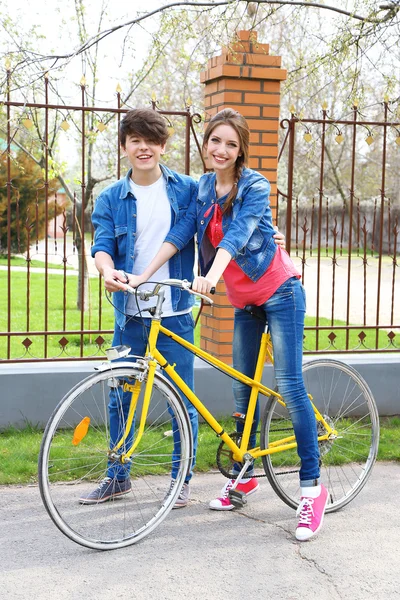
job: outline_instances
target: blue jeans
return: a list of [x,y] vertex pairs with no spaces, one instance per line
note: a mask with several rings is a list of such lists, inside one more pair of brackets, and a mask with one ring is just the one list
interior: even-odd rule
[[[304,385],[302,373],[302,354],[305,311],[305,291],[300,281],[293,277],[285,282],[262,307],[265,312],[273,344],[274,368],[279,391],[284,399],[292,421],[297,443],[297,451],[301,460],[300,479],[301,486],[306,487],[314,485],[318,482],[320,474],[316,419]],[[254,376],[261,337],[265,325],[259,320],[243,309],[235,309],[235,317],[233,351],[233,367],[250,377]],[[233,393],[237,412],[246,413],[251,390],[248,386],[235,381],[233,385]],[[251,448],[256,445],[256,435],[259,419],[259,404],[258,401],[250,443]],[[243,423],[237,422],[237,431],[243,432]],[[246,474],[251,476],[254,472],[250,471]]]
[[[159,350],[170,364],[177,363],[176,371],[190,388],[194,390],[194,355],[165,335],[160,333],[157,344]],[[126,325],[123,330],[116,325],[113,341],[113,345],[125,344],[131,347],[131,353],[136,355],[143,356],[147,345],[147,336],[151,321],[150,317],[140,320],[134,318],[127,321]],[[121,434],[121,424],[126,422],[131,396],[129,392],[123,394],[123,415],[119,415],[119,405],[115,390],[111,389],[109,399],[110,430],[111,446],[115,445]],[[191,312],[183,315],[162,318],[162,322],[164,326],[191,343],[194,343],[194,321]],[[198,413],[191,403],[183,396],[190,420],[193,434],[193,458],[190,472],[186,479],[187,483],[192,477],[196,454],[198,433]],[[171,476],[176,479],[178,471],[178,465],[180,457],[180,438],[176,421],[169,409],[172,419],[172,428],[174,432],[174,448],[172,457],[173,465]],[[110,477],[116,477],[121,480],[126,478],[128,470],[126,465],[111,465],[106,473]],[[132,438],[128,436],[126,443],[128,447],[132,442]]]

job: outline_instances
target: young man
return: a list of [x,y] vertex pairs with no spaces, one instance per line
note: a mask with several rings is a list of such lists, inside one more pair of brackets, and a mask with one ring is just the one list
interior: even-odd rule
[[[170,229],[185,213],[191,201],[195,201],[198,185],[190,176],[175,173],[160,163],[168,137],[166,121],[159,113],[150,109],[135,109],[128,112],[120,124],[120,135],[121,147],[131,166],[126,176],[103,190],[96,201],[92,219],[95,230],[95,237],[92,252],[97,268],[103,277],[105,288],[113,293],[113,302],[115,306],[115,328],[113,345],[127,344],[134,355],[144,355],[147,343],[143,324],[150,326],[150,318],[133,318],[138,313],[137,298],[124,292],[130,275],[140,274],[158,251]],[[191,311],[194,297],[175,288],[167,288],[163,308],[163,323],[168,328],[190,342],[194,343],[194,322]],[[130,492],[131,484],[128,468],[111,466],[108,470],[107,476],[91,493],[79,499],[82,504],[95,504]],[[166,359],[179,365],[178,372],[190,388],[194,389],[194,355],[160,333],[159,347]],[[154,280],[159,281],[170,278],[193,280],[194,252],[193,239],[181,252],[154,274]],[[193,434],[193,457],[192,468],[176,502],[175,508],[186,507],[189,497],[189,483],[195,462],[198,430],[198,413],[185,397]],[[118,439],[119,421],[115,392],[110,389],[110,439]],[[138,302],[143,312],[152,306],[152,302]],[[179,439],[174,439],[174,456],[179,456]],[[171,476],[171,486],[176,476],[173,469]]]

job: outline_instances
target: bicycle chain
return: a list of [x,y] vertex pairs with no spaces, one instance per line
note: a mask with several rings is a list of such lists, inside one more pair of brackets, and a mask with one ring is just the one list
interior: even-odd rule
[[[238,476],[232,473],[228,473],[225,469],[221,464],[219,460],[220,453],[225,444],[222,440],[218,447],[217,451],[216,460],[218,468],[223,475],[228,478],[235,480]],[[276,473],[276,476],[292,474],[299,473],[299,469],[295,469],[297,470],[285,471],[281,473]],[[240,443],[240,435],[236,432],[232,432],[234,433],[229,434],[232,439],[237,441],[237,443]],[[269,477],[265,472],[262,474],[256,474],[257,479],[262,478]],[[283,428],[279,429],[274,429],[274,432],[278,432],[289,431],[289,428]],[[256,435],[257,435],[261,432],[257,430]],[[232,465],[234,464],[232,460]]]

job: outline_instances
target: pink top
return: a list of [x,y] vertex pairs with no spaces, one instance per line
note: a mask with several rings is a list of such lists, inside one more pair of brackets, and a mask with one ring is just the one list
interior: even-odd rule
[[[259,306],[265,303],[285,281],[292,277],[300,278],[301,276],[296,269],[287,252],[278,245],[277,250],[266,272],[255,282],[248,277],[237,264],[235,260],[231,260],[224,272],[224,279],[228,298],[232,305],[237,308],[243,308],[248,304],[254,304]],[[207,236],[214,247],[217,247],[224,236],[222,228],[222,210],[218,203],[214,203],[214,212],[206,230]]]

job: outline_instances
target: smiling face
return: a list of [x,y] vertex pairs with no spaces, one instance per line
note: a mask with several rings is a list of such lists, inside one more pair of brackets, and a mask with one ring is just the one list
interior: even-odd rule
[[165,144],[163,145],[148,141],[142,137],[135,134],[127,135],[124,146],[122,146],[122,150],[128,159],[133,169],[133,174],[141,174],[150,178],[153,174],[159,176],[160,170],[159,163],[161,157],[165,150]]
[[233,127],[227,124],[220,124],[215,127],[211,133],[206,144],[204,146],[210,167],[215,171],[230,173],[234,173],[237,158],[242,155],[239,136]]

